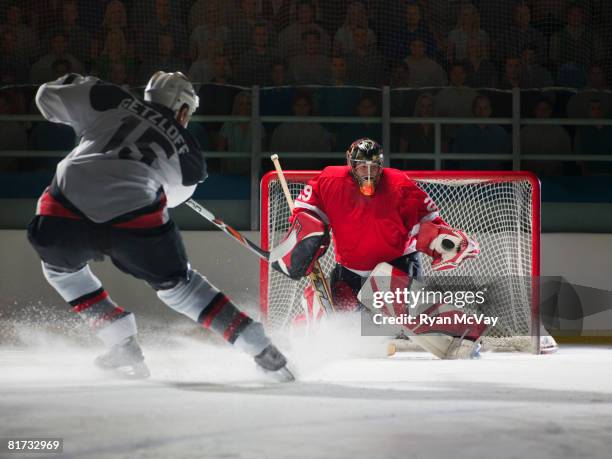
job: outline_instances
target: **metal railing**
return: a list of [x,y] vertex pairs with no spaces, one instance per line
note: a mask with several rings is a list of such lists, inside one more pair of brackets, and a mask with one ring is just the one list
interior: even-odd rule
[[[542,119],[521,117],[521,91],[517,88],[512,89],[512,116],[492,118],[430,117],[391,116],[391,89],[387,86],[376,90],[381,91],[381,116],[369,117],[345,116],[261,116],[260,101],[262,88],[258,86],[251,86],[251,116],[219,116],[194,115],[191,122],[251,122],[251,152],[213,151],[205,151],[206,158],[250,158],[250,197],[251,229],[256,230],[259,225],[259,183],[261,172],[261,161],[274,152],[262,151],[261,144],[263,123],[280,123],[288,121],[299,123],[348,124],[381,123],[383,148],[386,153],[385,162],[388,167],[391,159],[434,160],[435,170],[441,170],[442,160],[501,160],[512,161],[512,170],[520,170],[522,162],[531,160],[544,161],[601,161],[612,162],[612,153],[605,155],[549,154],[521,154],[521,126],[530,125],[567,125],[571,126],[612,125],[612,119],[579,119],[557,118]],[[512,153],[470,154],[442,153],[442,125],[467,125],[470,124],[490,124],[512,126]],[[434,153],[401,153],[391,151],[391,128],[392,124],[434,124]],[[0,157],[62,157],[66,155],[66,151],[0,150]],[[335,152],[319,153],[305,152],[290,152],[290,158],[338,158],[345,153]],[[39,115],[0,115],[0,121],[38,122],[45,120]],[[402,88],[409,91],[415,88]]]

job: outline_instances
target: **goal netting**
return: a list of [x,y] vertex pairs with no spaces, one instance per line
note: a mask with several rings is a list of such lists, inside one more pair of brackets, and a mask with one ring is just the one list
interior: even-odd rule
[[[501,319],[490,331],[484,341],[485,350],[515,350],[539,352],[539,327],[537,317],[537,286],[534,281],[539,274],[539,182],[533,174],[519,172],[490,172],[406,171],[410,176],[438,205],[442,218],[451,226],[463,229],[481,244],[481,254],[477,259],[465,261],[457,270],[433,273],[429,257],[423,255],[424,277],[431,283],[438,283],[452,289],[454,283],[457,288],[489,291],[484,311]],[[296,316],[303,312],[303,293],[307,280],[293,281],[262,263],[260,285],[262,310],[269,328],[276,329],[290,326]],[[270,172],[263,178],[261,188],[261,227],[262,247],[268,251],[280,242],[288,229],[290,212],[276,173]],[[307,181],[317,175],[320,171],[287,171],[285,174],[291,194],[295,199]],[[329,275],[334,263],[333,245],[320,261],[325,274]]]

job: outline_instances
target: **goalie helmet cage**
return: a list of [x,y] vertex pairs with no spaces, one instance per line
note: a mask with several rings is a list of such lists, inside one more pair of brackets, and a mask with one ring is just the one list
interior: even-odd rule
[[[540,352],[540,335],[538,278],[540,269],[540,182],[533,173],[519,171],[405,171],[408,176],[437,203],[442,218],[450,225],[464,230],[480,243],[481,253],[477,259],[468,260],[456,270],[436,273],[432,271],[429,257],[422,256],[424,276],[447,276],[446,285],[459,275],[463,281],[470,278],[470,288],[481,289],[494,279],[503,279],[501,288],[494,289],[496,298],[490,299],[493,314],[500,317],[499,325],[491,329],[483,341],[484,350]],[[274,329],[290,326],[294,317],[303,312],[302,294],[308,280],[293,281],[270,268],[267,262],[262,261],[260,267],[260,295],[262,314],[268,327]],[[266,173],[261,182],[261,247],[269,251],[281,241],[289,227],[290,212],[276,172]],[[294,200],[308,181],[318,175],[321,171],[283,171],[291,194]],[[333,245],[319,262],[328,277],[335,263]]]

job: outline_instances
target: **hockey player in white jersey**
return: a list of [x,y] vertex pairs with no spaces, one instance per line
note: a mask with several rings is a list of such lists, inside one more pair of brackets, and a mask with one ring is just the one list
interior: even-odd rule
[[252,356],[261,367],[290,379],[285,358],[265,335],[263,326],[240,311],[226,296],[190,267],[180,233],[168,213],[168,208],[177,206],[192,196],[197,184],[207,177],[205,160],[197,142],[185,128],[199,102],[192,85],[181,72],[167,73],[160,71],[153,75],[146,88],[143,101],[121,88],[92,77],[70,74],[40,86],[35,102],[46,120],[71,125],[81,140],[71,153],[58,164],[55,177],[38,201],[36,215],[28,227],[29,240],[42,260],[43,274],[53,287],[91,327],[110,350],[95,360],[98,367],[134,377],[148,377],[149,371],[136,338],[137,330],[134,315],[115,304],[89,267],[89,261],[106,256],[121,270],[147,282],[165,304],[219,334],[227,341]]

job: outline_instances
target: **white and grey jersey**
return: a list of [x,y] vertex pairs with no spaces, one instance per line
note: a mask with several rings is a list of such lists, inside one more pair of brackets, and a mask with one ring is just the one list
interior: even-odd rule
[[106,222],[155,203],[161,189],[166,196],[169,207],[175,207],[191,197],[198,183],[206,178],[206,165],[198,143],[188,131],[176,121],[172,112],[164,107],[144,102],[120,87],[92,77],[69,74],[54,81],[41,85],[36,96],[36,103],[46,120],[71,125],[81,140],[68,156],[58,164],[55,181],[61,193],[90,220],[99,223]]

